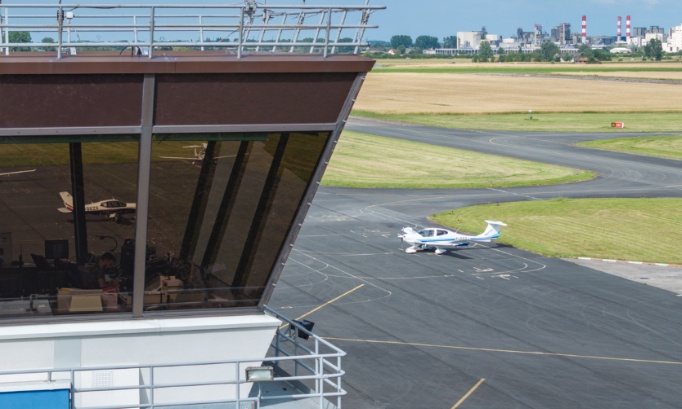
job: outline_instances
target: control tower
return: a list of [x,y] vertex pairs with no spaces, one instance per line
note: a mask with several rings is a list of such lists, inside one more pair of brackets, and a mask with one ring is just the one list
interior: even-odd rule
[[355,6],[267,6],[248,0],[241,5],[145,6],[135,5],[0,5],[0,173],[5,179],[2,184],[0,294],[0,407],[103,408],[184,407],[213,404],[228,408],[259,407],[267,401],[267,385],[284,381],[297,386],[295,407],[341,406],[341,350],[310,333],[311,323],[290,321],[266,308],[363,80],[375,62],[359,55],[370,15],[383,7],[364,4]]

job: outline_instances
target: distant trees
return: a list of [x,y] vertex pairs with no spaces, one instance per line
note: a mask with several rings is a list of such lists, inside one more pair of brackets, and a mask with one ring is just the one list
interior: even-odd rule
[[582,55],[583,57],[587,59],[587,63],[599,63],[602,61],[610,61],[613,55],[609,51],[598,49],[591,49],[587,44],[583,44],[579,46],[578,50]]
[[[387,55],[377,56],[382,52],[378,50],[369,51],[366,55],[372,55],[376,58],[403,58],[407,57],[414,58],[443,58],[442,53],[423,53],[427,50],[439,48],[458,49],[458,39],[456,35],[443,37],[441,43],[437,37],[426,35],[419,35],[414,41],[410,35],[393,35],[389,42],[372,41],[372,47],[386,47],[383,51]],[[553,42],[545,42],[538,48],[534,48],[532,52],[519,44],[518,50],[506,50],[499,47],[495,48],[487,40],[483,40],[476,54],[468,54],[452,55],[447,58],[471,58],[478,62],[496,61],[503,62],[557,62],[565,58],[570,59],[571,55],[564,56],[558,45]],[[586,44],[576,44],[579,53],[586,58],[580,62],[598,63],[615,59],[615,55],[604,49],[592,49]],[[653,39],[646,45],[638,50],[630,46],[631,55],[641,55],[645,58],[658,61],[663,59],[665,55],[661,40]],[[349,52],[352,47],[337,46],[336,52]],[[389,47],[396,51],[387,54]],[[349,39],[344,39],[340,41],[345,43]]]
[[390,42],[381,40],[367,40],[367,42],[370,46],[375,47],[384,47],[388,48],[391,46]]
[[415,43],[414,42],[415,47],[421,48],[422,50],[427,49],[433,49],[441,47],[439,43],[437,37],[430,36],[426,35],[423,35],[416,38]]
[[[355,48],[356,47],[350,46],[337,46],[336,50],[334,51],[337,53],[353,53]],[[353,42],[353,39],[349,37],[346,37],[339,39],[338,43],[349,43]]]
[[[44,37],[41,41],[42,43],[47,44],[55,44],[55,40],[51,37]],[[56,51],[56,47],[45,47],[44,50],[47,51]]]
[[594,49],[596,50],[592,50],[592,54],[596,60],[601,61],[611,61],[613,56],[613,54],[609,51],[598,49]]
[[488,41],[484,41],[486,42],[481,42],[479,47],[478,54],[478,61],[482,62],[486,62],[491,61],[494,59],[494,53],[490,44]]
[[412,47],[413,43],[411,36],[407,35],[393,35],[390,42],[392,48],[397,49],[398,47],[403,46],[406,48]]
[[662,42],[657,39],[651,39],[645,47],[644,45],[644,54],[647,58],[652,59],[659,61],[662,59],[663,50],[662,49]]
[[[9,34],[9,43],[31,43],[32,41],[30,33],[25,31],[10,31]],[[30,51],[30,47],[12,47],[10,51]]]
[[32,42],[31,36],[29,32],[23,31],[10,31],[9,34],[9,42],[14,43],[28,43]]
[[505,54],[498,57],[498,61],[503,62],[538,62],[542,61],[542,57],[540,53],[536,52],[531,53],[515,52],[506,52]]
[[444,38],[443,39],[443,47],[446,48],[457,48],[457,37],[455,36],[449,36]]
[[541,45],[540,53],[543,61],[555,61],[555,57],[561,55],[560,49],[555,43],[551,42],[546,42]]

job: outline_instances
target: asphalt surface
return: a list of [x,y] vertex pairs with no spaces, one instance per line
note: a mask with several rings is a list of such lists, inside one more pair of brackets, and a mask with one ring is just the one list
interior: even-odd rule
[[[323,187],[319,190],[269,305],[287,316],[315,321],[314,331],[346,351],[344,409],[415,408],[682,408],[679,382],[682,377],[682,298],[676,295],[676,267],[654,266],[672,274],[670,289],[659,288],[651,266],[609,263],[600,261],[551,259],[496,243],[480,244],[440,256],[427,252],[404,254],[397,236],[403,226],[426,226],[426,216],[438,211],[480,203],[571,197],[682,197],[682,166],[676,161],[571,147],[572,142],[614,136],[610,134],[532,134],[449,130],[355,119],[351,120],[346,129],[594,170],[601,176],[597,180],[569,185],[528,188],[460,190],[364,190]],[[632,271],[632,278],[615,271],[625,266]]]

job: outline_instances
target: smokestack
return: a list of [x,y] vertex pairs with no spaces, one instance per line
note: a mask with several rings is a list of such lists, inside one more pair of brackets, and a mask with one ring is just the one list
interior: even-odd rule
[[630,15],[627,15],[626,18],[626,40],[629,44],[631,37],[631,24]]
[[621,16],[618,16],[617,21],[617,40],[620,41],[622,33],[621,28],[621,24],[622,20]]
[[587,43],[586,36],[586,16],[582,16],[582,43],[585,44]]

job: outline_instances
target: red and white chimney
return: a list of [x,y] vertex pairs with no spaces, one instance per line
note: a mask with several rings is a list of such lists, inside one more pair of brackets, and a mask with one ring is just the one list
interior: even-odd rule
[[619,41],[621,38],[622,33],[621,28],[622,20],[621,16],[618,16],[617,21],[617,40]]
[[586,34],[586,16],[582,16],[582,43],[585,44],[587,43]]
[[626,39],[627,43],[630,43],[631,37],[631,24],[630,15],[627,15],[626,18]]

